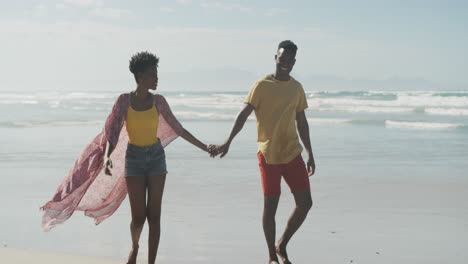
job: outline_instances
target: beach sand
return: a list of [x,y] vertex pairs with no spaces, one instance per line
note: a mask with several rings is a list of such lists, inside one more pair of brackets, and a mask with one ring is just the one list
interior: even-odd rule
[[[357,178],[347,180],[332,177],[313,179],[313,190],[316,203],[303,227],[291,243],[290,254],[295,263],[383,263],[464,263],[467,257],[465,242],[468,236],[466,226],[467,214],[466,207],[467,183],[444,178],[420,181],[404,179],[384,180],[365,180]],[[164,230],[165,237],[157,263],[187,264],[192,263],[224,264],[245,263],[266,263],[264,242],[261,233],[259,219],[253,219],[251,228],[244,225],[245,230],[239,230],[224,236],[230,239],[224,240],[216,219],[212,219],[212,226],[204,231],[212,230],[213,234],[209,234],[203,239],[202,234],[184,227],[190,223],[179,224],[179,229]],[[37,250],[1,248],[0,253],[1,263],[42,263],[55,264],[64,263],[71,264],[78,263],[99,264],[125,263],[127,253],[124,249],[112,259],[108,258],[76,256],[65,253],[47,253]],[[278,221],[278,228],[282,229],[292,206],[291,196],[285,191],[279,210]],[[146,230],[143,235],[138,263],[146,263]],[[178,235],[194,239],[172,241]],[[222,221],[236,229],[230,219],[226,218]],[[191,216],[195,225],[202,227],[201,223],[196,223],[196,217]],[[237,250],[244,254],[233,253]],[[114,247],[119,247],[117,240]]]
[[34,251],[13,249],[5,248],[0,248],[0,255],[1,263],[25,264],[29,264],[33,263],[40,264],[44,263],[51,264],[60,264],[64,263],[71,264],[113,264],[122,263],[122,261],[106,259],[107,258],[91,257],[81,256],[77,256],[62,254],[57,254]]

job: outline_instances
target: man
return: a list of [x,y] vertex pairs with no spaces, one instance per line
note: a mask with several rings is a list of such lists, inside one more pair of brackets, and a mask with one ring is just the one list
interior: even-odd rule
[[[312,205],[309,178],[315,171],[315,164],[309,136],[309,129],[304,110],[308,107],[305,94],[301,84],[289,75],[296,61],[297,46],[291,41],[287,40],[280,43],[275,56],[276,70],[274,74],[270,74],[259,80],[252,87],[245,101],[246,105],[237,117],[229,137],[224,144],[210,147],[223,158],[228,152],[230,145],[235,136],[240,132],[249,115],[255,110],[257,122],[258,142],[259,147],[258,156],[264,199],[263,227],[269,253],[269,264],[278,263],[278,255],[285,264],[291,263],[288,257],[286,248],[291,238],[304,221]],[[289,219],[285,230],[275,246],[275,216],[280,195],[280,189],[281,175],[284,178],[294,196],[296,207]],[[307,166],[301,156],[302,148],[299,142],[296,130],[296,124],[300,137],[308,154]]]

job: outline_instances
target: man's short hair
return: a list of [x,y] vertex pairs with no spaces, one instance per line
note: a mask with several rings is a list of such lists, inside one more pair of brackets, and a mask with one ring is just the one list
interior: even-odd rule
[[292,51],[295,55],[297,52],[297,50],[298,48],[296,44],[290,40],[283,40],[285,41],[281,41],[278,46],[278,50],[282,48],[286,50]]

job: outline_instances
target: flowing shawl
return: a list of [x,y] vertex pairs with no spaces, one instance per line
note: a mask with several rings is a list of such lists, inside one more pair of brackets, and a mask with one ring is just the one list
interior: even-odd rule
[[[66,221],[76,211],[84,211],[85,215],[94,218],[96,225],[100,223],[115,212],[126,197],[127,191],[124,175],[125,154],[128,142],[128,135],[125,127],[126,115],[130,101],[130,93],[124,93],[119,96],[107,118],[103,129],[84,149],[65,178],[61,182],[51,200],[41,207],[44,212],[42,219],[42,228],[46,231]],[[157,135],[164,147],[182,134],[184,129],[174,116],[165,98],[160,95],[154,95],[155,104],[159,113],[159,119]],[[112,176],[106,175],[104,171],[104,158],[106,142],[110,142],[115,148],[110,157],[113,162]]]

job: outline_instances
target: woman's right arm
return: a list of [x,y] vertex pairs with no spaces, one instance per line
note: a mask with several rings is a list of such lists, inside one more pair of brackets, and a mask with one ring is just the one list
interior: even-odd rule
[[105,172],[107,175],[111,175],[110,170],[113,166],[111,161],[110,156],[117,144],[121,129],[123,125],[123,116],[122,112],[124,99],[124,93],[118,97],[105,123],[104,131],[105,135],[106,145],[106,149],[104,155],[105,168]]
[[105,158],[104,157],[105,170],[105,174],[109,175],[110,176],[112,175],[110,171],[111,168],[113,168],[112,160],[110,158],[111,153],[112,153],[115,148],[114,144],[113,146],[108,140],[106,143],[106,148],[104,156]]

